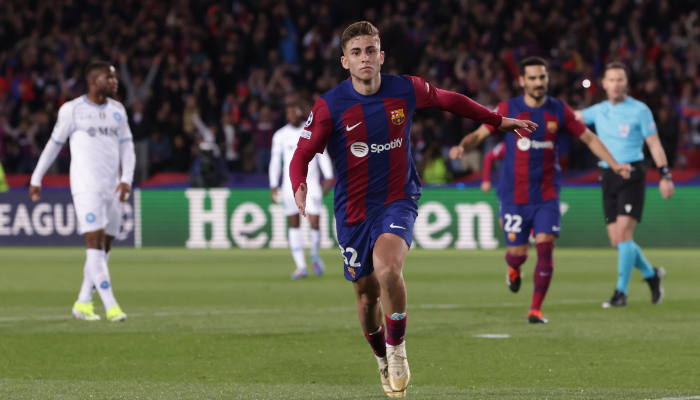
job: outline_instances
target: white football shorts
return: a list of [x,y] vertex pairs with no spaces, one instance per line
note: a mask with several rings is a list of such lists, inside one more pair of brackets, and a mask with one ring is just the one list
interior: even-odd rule
[[119,232],[122,213],[118,195],[104,197],[106,196],[96,193],[83,192],[72,196],[78,221],[79,234],[83,234],[104,229],[106,235],[116,237]]

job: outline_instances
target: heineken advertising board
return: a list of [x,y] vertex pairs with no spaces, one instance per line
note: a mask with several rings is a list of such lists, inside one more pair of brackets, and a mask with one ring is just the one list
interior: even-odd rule
[[[189,189],[185,190],[142,190],[136,193],[136,223],[135,246],[172,246],[192,248],[288,248],[287,225],[282,204],[272,203],[268,190]],[[475,188],[458,189],[454,188],[439,189],[425,188],[419,203],[419,209],[414,231],[414,246],[429,249],[455,248],[460,249],[492,249],[503,247],[505,242],[498,220],[498,203],[494,193],[486,194]],[[678,187],[672,200],[664,201],[655,187],[649,187],[642,222],[635,232],[635,239],[642,247],[698,247],[700,243],[700,210],[695,206],[700,195],[700,187]],[[561,236],[557,243],[561,247],[609,247],[602,207],[602,196],[600,188],[594,187],[564,188],[561,195]],[[323,249],[336,247],[332,193],[325,197],[320,220]],[[302,229],[306,246],[308,246],[308,221],[302,218]]]

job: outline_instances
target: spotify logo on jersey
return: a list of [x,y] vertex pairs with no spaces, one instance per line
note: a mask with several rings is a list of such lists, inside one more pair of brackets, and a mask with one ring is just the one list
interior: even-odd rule
[[369,152],[369,148],[367,144],[363,142],[356,142],[352,144],[351,143],[350,149],[352,154],[357,157],[360,158],[367,156],[368,152]]
[[529,138],[524,137],[518,140],[517,141],[517,146],[520,150],[525,151],[529,150],[531,146],[531,142]]
[[528,138],[522,138],[517,141],[517,146],[519,150],[526,151],[533,149],[533,150],[550,149],[548,150],[554,149],[554,141],[543,141],[531,140]]

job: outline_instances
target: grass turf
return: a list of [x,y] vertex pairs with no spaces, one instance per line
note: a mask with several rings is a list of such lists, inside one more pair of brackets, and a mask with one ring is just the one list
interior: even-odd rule
[[[115,293],[129,320],[125,323],[76,321],[69,314],[81,282],[84,249],[6,249],[0,249],[0,398],[140,398],[212,398],[383,398],[373,355],[356,321],[352,286],[343,279],[338,251],[323,252],[328,268],[325,276],[290,282],[292,260],[288,251],[192,251],[176,249],[116,249],[109,262]],[[503,251],[410,251],[404,270],[409,300],[407,346],[413,378],[409,398],[646,399],[700,396],[699,300],[700,250],[646,250],[647,259],[667,269],[666,298],[661,305],[652,307],[647,286],[638,272],[633,273],[628,308],[603,310],[600,303],[612,294],[616,280],[616,252],[609,250],[555,250],[555,274],[544,308],[549,325],[530,326],[524,323],[532,291],[533,256],[523,267],[526,275],[520,294],[510,294],[504,283]],[[481,334],[508,334],[510,339],[492,339],[474,337]],[[97,299],[96,308],[104,318],[104,310]]]

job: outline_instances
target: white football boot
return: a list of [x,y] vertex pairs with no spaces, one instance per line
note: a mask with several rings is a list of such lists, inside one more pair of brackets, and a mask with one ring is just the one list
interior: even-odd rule
[[392,391],[397,392],[405,391],[409,384],[410,380],[410,372],[406,354],[405,342],[400,345],[392,347],[387,346],[387,356],[389,379],[389,383]]
[[388,363],[386,357],[381,359],[377,358],[378,366],[379,364],[378,372],[379,370],[382,386],[382,387],[386,395],[391,398],[398,398],[406,396],[406,390],[398,392],[394,392],[391,388],[389,381]]

